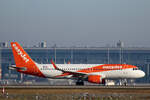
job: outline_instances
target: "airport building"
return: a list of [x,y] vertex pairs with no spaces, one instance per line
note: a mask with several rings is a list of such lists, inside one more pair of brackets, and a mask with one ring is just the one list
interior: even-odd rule
[[[24,48],[31,57],[32,59],[38,63],[45,64],[49,63],[50,65],[50,60],[52,59],[54,60],[56,64],[61,64],[65,63],[70,62],[73,64],[130,64],[138,66],[138,67],[146,73],[146,75],[144,78],[138,79],[135,80],[136,83],[149,83],[150,81],[149,74],[150,74],[149,70],[150,71],[149,67],[150,65],[150,48],[146,47],[145,48],[133,47],[124,47],[124,45],[120,40],[115,47],[80,47],[60,48],[55,46],[53,47],[48,47],[47,48],[46,43],[40,43],[38,47],[32,47]],[[6,44],[2,43],[2,45],[0,45],[0,76],[1,80],[25,81],[27,80],[42,81],[46,81],[47,79],[36,77],[28,75],[21,74],[17,72],[14,70],[9,70],[9,66],[15,64],[12,52],[11,47]]]

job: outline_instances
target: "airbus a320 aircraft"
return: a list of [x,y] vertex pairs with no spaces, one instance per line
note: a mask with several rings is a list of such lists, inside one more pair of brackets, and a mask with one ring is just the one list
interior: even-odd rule
[[39,64],[32,60],[31,58],[17,42],[11,42],[11,45],[14,57],[15,63],[17,65],[13,65],[11,66],[19,72],[36,76],[45,78],[64,79],[75,79],[77,80],[76,85],[84,85],[84,81],[87,81],[93,83],[101,84],[105,84],[105,79],[117,79],[140,78],[145,76],[145,73],[141,70],[139,70],[136,66],[125,64],[55,64],[51,59],[51,64]]

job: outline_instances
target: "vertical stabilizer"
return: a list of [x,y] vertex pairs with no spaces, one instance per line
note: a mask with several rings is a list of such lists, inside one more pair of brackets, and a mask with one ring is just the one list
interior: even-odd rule
[[17,68],[20,69],[27,69],[25,70],[19,70],[17,71],[22,72],[28,74],[35,75],[40,77],[44,77],[44,76],[41,72],[38,67],[38,64],[35,64],[35,63],[31,58],[24,50],[19,44],[20,43],[15,42],[11,42],[12,51],[13,51],[14,58],[16,65]]
[[34,62],[30,57],[24,50],[17,42],[11,42],[11,45],[14,57],[15,61],[17,67],[23,67],[34,64]]

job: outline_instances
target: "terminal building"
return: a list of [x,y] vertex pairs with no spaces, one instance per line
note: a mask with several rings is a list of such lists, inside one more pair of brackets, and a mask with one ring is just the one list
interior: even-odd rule
[[[62,48],[56,46],[56,45],[53,47],[47,47],[45,42],[41,42],[37,48],[37,46],[31,47],[24,47],[25,51],[30,55],[32,59],[38,63],[45,64],[50,64],[50,60],[52,59],[54,60],[56,64],[61,64],[69,62],[73,64],[129,64],[137,66],[146,73],[145,77],[140,79],[136,79],[135,82],[138,83],[149,83],[150,81],[149,74],[150,74],[149,70],[150,71],[149,67],[150,65],[150,48],[146,47],[145,48],[135,47],[124,47],[124,46],[123,42],[119,41],[116,46],[117,47],[78,47]],[[0,43],[0,77],[1,79],[0,80],[6,80],[25,81],[29,80],[40,81],[46,81],[47,79],[36,77],[28,75],[20,74],[21,73],[14,71],[16,70],[9,70],[9,66],[15,64],[11,48],[8,44],[9,43]]]

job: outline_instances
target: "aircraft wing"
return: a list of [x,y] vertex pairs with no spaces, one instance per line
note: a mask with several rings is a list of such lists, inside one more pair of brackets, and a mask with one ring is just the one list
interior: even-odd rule
[[69,74],[74,76],[75,77],[79,77],[82,78],[80,77],[85,78],[88,76],[87,73],[77,72],[75,72],[63,70],[57,67],[53,61],[51,59],[51,62],[54,68],[57,70],[61,71],[65,73],[69,73]]

